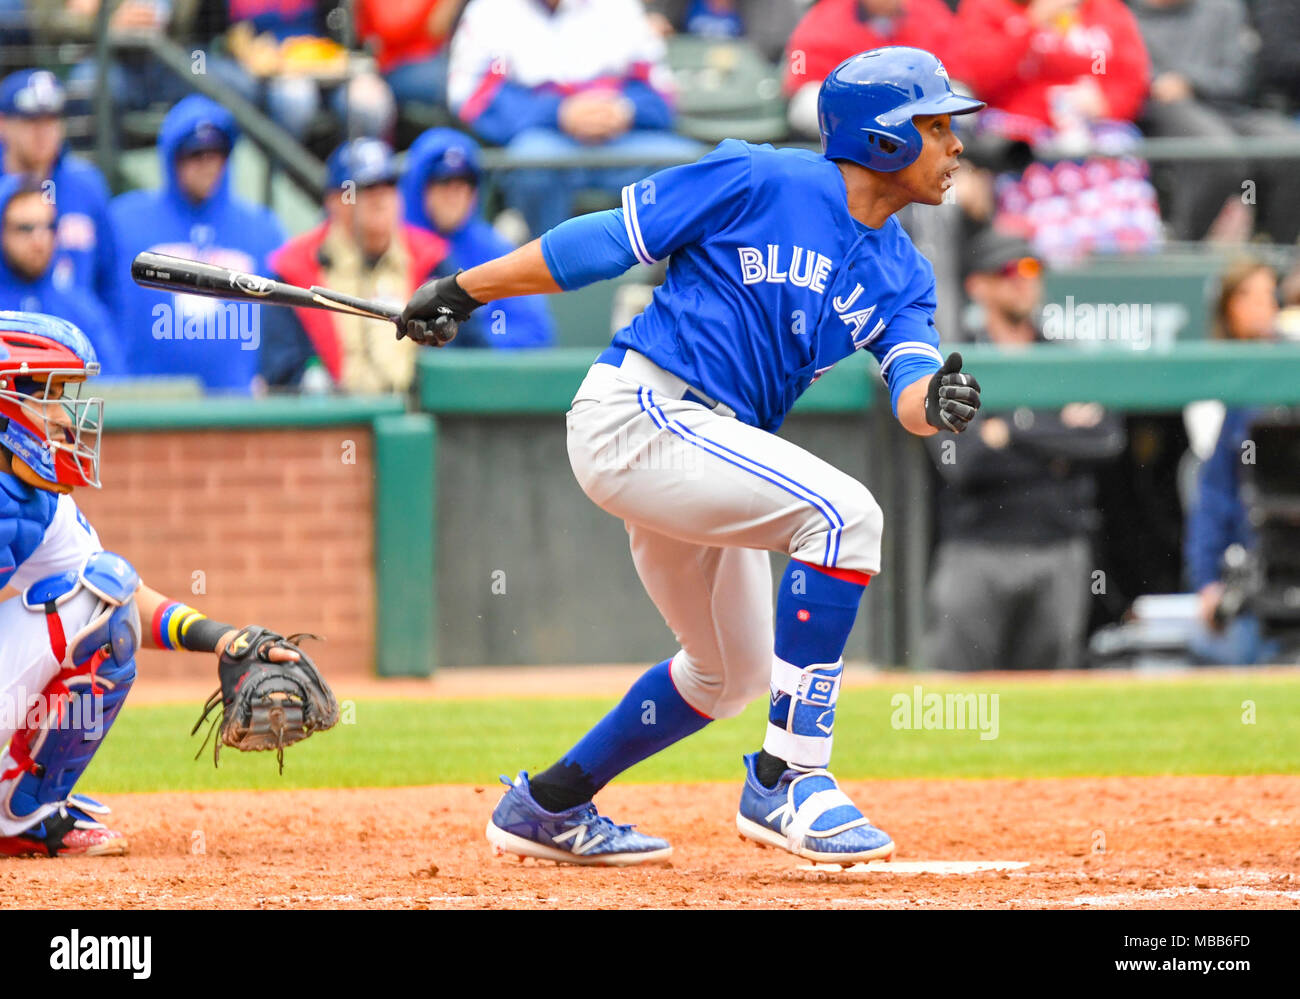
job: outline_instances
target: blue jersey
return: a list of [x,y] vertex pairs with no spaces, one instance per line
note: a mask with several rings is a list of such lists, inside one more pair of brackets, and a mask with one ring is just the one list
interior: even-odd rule
[[936,300],[933,270],[892,215],[878,230],[859,223],[849,214],[845,185],[836,164],[813,152],[726,140],[696,163],[667,169],[623,190],[622,208],[565,222],[543,236],[542,250],[554,278],[566,289],[619,273],[638,261],[648,264],[669,257],[667,276],[645,311],[614,336],[613,345],[637,350],[703,393],[728,405],[743,422],[774,432],[802,392],[835,363],[864,347],[876,357],[896,411],[899,392],[907,385],[938,370],[942,362],[933,321]]

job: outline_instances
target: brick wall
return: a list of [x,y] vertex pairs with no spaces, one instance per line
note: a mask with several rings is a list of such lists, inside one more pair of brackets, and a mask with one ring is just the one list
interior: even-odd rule
[[[374,590],[372,501],[374,452],[368,426],[313,429],[126,432],[105,435],[101,468],[102,490],[77,490],[77,499],[107,548],[128,557],[149,586],[233,625],[259,623],[282,632],[310,631],[327,637],[325,643],[312,643],[313,657],[329,674],[373,673]],[[145,651],[140,658],[141,670],[155,675],[216,675],[211,656]],[[353,442],[355,462],[345,462],[347,441]]]

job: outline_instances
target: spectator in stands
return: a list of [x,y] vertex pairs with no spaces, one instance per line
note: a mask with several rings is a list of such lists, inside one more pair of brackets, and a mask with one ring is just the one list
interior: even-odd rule
[[[1154,74],[1143,127],[1152,135],[1232,140],[1238,135],[1300,139],[1300,128],[1278,112],[1248,107],[1254,53],[1243,0],[1133,0],[1133,9],[1152,60]],[[1278,243],[1293,244],[1300,233],[1300,200],[1294,192],[1295,161],[1265,159],[1253,164],[1243,160],[1180,163],[1172,170],[1167,217],[1177,239],[1198,240],[1206,235],[1228,196],[1242,197],[1244,185],[1250,184],[1258,225]]]
[[31,44],[32,34],[25,0],[0,0],[0,47],[9,48],[20,48]]
[[[251,100],[257,96],[238,65],[212,51],[202,53],[202,62],[194,61],[194,40],[208,38],[204,30],[205,8],[215,0],[122,0],[113,7],[108,24],[111,34],[147,38],[169,38],[185,47],[192,73],[204,73]],[[107,88],[117,112],[146,110],[154,106],[174,104],[192,91],[186,79],[169,69],[146,49],[116,50],[106,69]],[[30,0],[38,41],[51,47],[65,42],[92,43],[95,37],[100,0]],[[100,65],[91,57],[73,66],[68,76],[70,116],[90,118],[96,113],[94,97],[98,86]],[[90,134],[79,135],[76,147],[85,151],[91,144]],[[119,116],[111,122],[119,131],[116,140],[122,142]]]
[[954,34],[956,18],[943,0],[822,0],[809,9],[795,29],[786,48],[784,90],[790,99],[789,118],[792,129],[805,136],[818,137],[817,98],[822,81],[834,67],[850,56],[863,51],[889,45],[915,46],[930,51],[940,58],[953,79],[964,79],[963,50]]
[[357,34],[362,42],[371,48],[382,74],[399,106],[410,101],[442,106],[446,104],[447,43],[465,0],[358,0],[355,6]]
[[130,279],[130,262],[137,253],[147,250],[203,261],[254,274],[266,274],[269,254],[285,240],[279,221],[269,210],[236,197],[230,192],[229,157],[239,133],[233,117],[225,108],[197,94],[180,101],[165,117],[158,136],[163,188],[127,192],[113,199],[109,209],[120,252],[116,286],[117,315],[132,375],[197,376],[208,389],[246,394],[254,389],[263,315],[257,306],[224,306],[215,299],[173,294],[140,287]]
[[271,116],[299,140],[311,139],[322,111],[324,96],[342,123],[345,137],[389,136],[396,121],[394,97],[382,78],[371,72],[349,73],[349,53],[328,36],[327,16],[337,5],[335,0],[201,0],[216,7],[205,19],[208,31],[224,32],[223,45],[236,61],[244,78],[237,86],[243,96],[266,107]]
[[[452,109],[486,141],[506,146],[513,160],[528,161],[598,149],[637,156],[695,158],[700,146],[672,132],[673,119],[663,41],[654,33],[639,0],[602,0],[598,4],[567,0],[470,0],[452,42],[448,93]],[[559,170],[525,169],[509,171],[503,182],[509,204],[521,212],[535,235],[548,229],[570,216],[574,193],[592,187],[613,194],[644,176],[645,168],[584,168]]]
[[[482,218],[477,207],[480,175],[477,144],[466,135],[450,128],[434,128],[421,135],[409,150],[401,188],[408,222],[446,238],[457,266],[466,269],[508,253],[514,248]],[[547,346],[554,342],[554,327],[543,295],[497,299],[489,309],[482,309],[461,325],[455,344],[506,348]]]
[[[953,440],[929,439],[926,443],[943,484],[938,496],[939,538],[928,589],[931,621],[927,661],[934,668],[961,670],[1071,668],[1079,665],[1086,638],[1093,562],[1091,535],[1099,522],[1092,465],[1119,455],[1126,439],[1120,420],[1093,403],[1071,402],[1060,408],[981,413],[964,434]],[[966,291],[982,314],[977,337],[1009,351],[1042,340],[1035,316],[1042,303],[1041,265],[1025,241],[989,231],[972,242]]]
[[110,325],[107,313],[93,294],[74,285],[61,288],[54,280],[56,265],[56,204],[47,198],[41,181],[22,175],[9,175],[0,180],[0,222],[3,228],[0,262],[0,309],[49,314],[75,323],[88,337],[94,346],[104,374],[119,377],[126,374],[116,333]]
[[[1279,312],[1277,276],[1273,268],[1260,259],[1247,256],[1231,261],[1221,277],[1213,315],[1212,336],[1217,339],[1238,340],[1271,340],[1276,338]],[[1190,451],[1201,461],[1208,460],[1215,447],[1224,422],[1226,409],[1222,402],[1215,400],[1202,400],[1190,404],[1184,408],[1184,421],[1188,434]]]
[[745,38],[771,62],[778,61],[799,18],[802,0],[647,0],[645,5],[657,32],[666,37],[678,33],[716,39]]
[[1260,87],[1265,100],[1293,114],[1300,110],[1300,0],[1252,0],[1251,10],[1259,41],[1259,48],[1256,59]]
[[958,14],[957,36],[965,57],[962,71],[978,97],[990,104],[981,124],[1011,139],[1035,145],[1048,142],[1083,151],[1091,140],[1109,140],[1113,133],[1128,134],[1139,114],[1148,86],[1149,61],[1136,21],[1122,0],[962,0]]
[[[399,172],[390,148],[378,139],[359,139],[346,143],[329,156],[325,222],[288,242],[273,254],[270,267],[276,276],[301,287],[316,284],[357,296],[388,301],[400,307],[421,283],[451,271],[446,241],[403,221],[398,184]],[[418,346],[408,338],[396,340],[392,323],[309,309],[275,309],[266,317],[261,362],[263,376],[269,386],[319,391],[332,386],[349,393],[407,392],[413,387]]]
[[46,183],[46,195],[55,200],[59,222],[52,276],[53,285],[64,290],[75,286],[95,296],[105,307],[111,303],[116,259],[113,234],[108,214],[109,190],[98,168],[67,151],[62,116],[65,102],[64,90],[50,71],[21,70],[0,81],[0,174],[26,174]]
[[1280,338],[1292,341],[1300,341],[1300,259],[1296,259],[1281,280],[1280,289],[1281,308],[1277,317],[1277,329]]
[[[1200,404],[1200,426],[1193,428],[1192,407],[1188,407],[1189,437],[1204,436],[1212,416],[1218,415],[1217,435],[1211,436],[1214,448],[1198,470],[1195,491],[1185,523],[1184,552],[1188,582],[1199,595],[1202,630],[1194,639],[1191,649],[1200,661],[1213,664],[1250,664],[1268,659],[1277,649],[1262,638],[1258,620],[1246,613],[1225,624],[1217,619],[1225,588],[1221,575],[1223,555],[1231,544],[1239,544],[1250,550],[1256,541],[1240,492],[1243,446],[1256,411],[1249,408],[1224,408],[1221,403]],[[1215,335],[1223,339],[1274,340],[1278,308],[1275,271],[1255,258],[1242,258],[1230,264],[1222,277],[1215,309]]]

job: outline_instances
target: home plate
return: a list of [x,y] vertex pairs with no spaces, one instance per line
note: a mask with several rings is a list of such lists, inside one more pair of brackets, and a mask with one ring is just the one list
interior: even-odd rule
[[837,864],[825,864],[821,863],[800,865],[799,870],[838,873],[912,874],[935,874],[942,875],[965,874],[994,871],[1018,870],[1028,866],[1028,862],[1004,860],[970,861],[935,860],[919,860],[915,861],[871,862],[858,863],[845,868]]

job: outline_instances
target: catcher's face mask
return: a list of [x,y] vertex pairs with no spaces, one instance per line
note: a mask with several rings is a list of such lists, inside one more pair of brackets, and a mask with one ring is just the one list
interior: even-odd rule
[[86,370],[69,368],[48,370],[33,376],[16,375],[0,387],[0,410],[8,416],[8,425],[0,436],[0,441],[12,453],[19,476],[31,482],[32,475],[40,481],[30,483],[62,493],[76,486],[100,487],[99,472],[103,400],[97,397],[81,398]]

